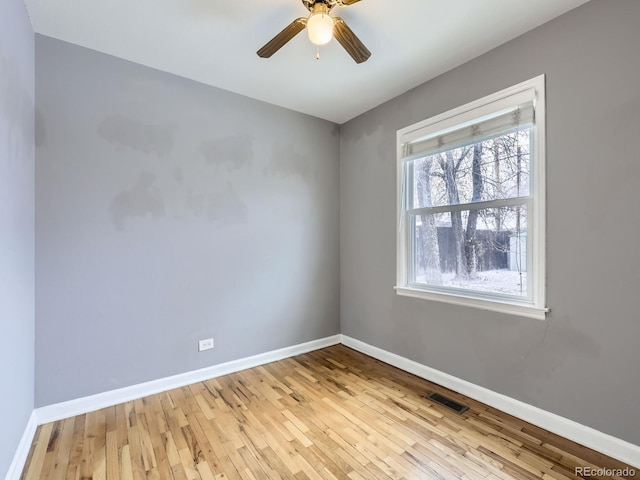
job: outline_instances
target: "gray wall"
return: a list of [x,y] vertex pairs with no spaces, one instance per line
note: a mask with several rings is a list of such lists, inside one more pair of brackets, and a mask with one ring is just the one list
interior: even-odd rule
[[[36,36],[37,83],[36,88],[37,161],[36,282],[37,337],[36,342],[36,406],[41,406],[155,379],[339,333],[339,130],[336,125],[45,37]],[[215,349],[198,353],[197,340],[214,336]]]
[[[640,150],[637,142],[640,129],[640,62],[638,57],[640,4],[637,0],[594,0],[341,126],[341,323],[342,333],[640,445],[640,383],[638,379],[640,328],[637,297],[640,290]],[[543,322],[394,295],[395,280],[395,130],[543,73],[547,75],[548,263],[547,286],[549,313],[547,322]]]
[[0,396],[0,411],[4,412],[0,434],[0,479],[5,476],[34,405],[34,173],[34,35],[22,0],[3,0],[0,5],[0,378],[3,392]]

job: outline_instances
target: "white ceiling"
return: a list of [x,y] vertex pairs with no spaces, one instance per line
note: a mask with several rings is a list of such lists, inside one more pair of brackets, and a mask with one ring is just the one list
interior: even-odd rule
[[260,59],[255,52],[291,21],[308,13],[300,0],[25,0],[36,32],[287,108],[336,122],[342,123],[587,1],[583,0],[364,0],[352,6],[334,9],[334,15],[342,17],[372,52],[372,58],[357,66],[335,40],[321,49],[321,60],[315,60],[315,50],[304,30],[270,59]]

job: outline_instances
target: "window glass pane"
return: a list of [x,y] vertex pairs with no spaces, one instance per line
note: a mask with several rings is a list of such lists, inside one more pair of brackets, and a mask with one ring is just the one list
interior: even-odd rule
[[530,147],[530,139],[532,128],[509,133],[473,144],[411,161],[409,165],[412,174],[410,177],[413,208],[444,206],[518,197],[529,195]]
[[527,281],[527,211],[525,206],[493,208],[430,215],[418,215],[411,218],[413,259],[411,283],[439,287],[451,287],[468,290],[525,297],[529,296]]

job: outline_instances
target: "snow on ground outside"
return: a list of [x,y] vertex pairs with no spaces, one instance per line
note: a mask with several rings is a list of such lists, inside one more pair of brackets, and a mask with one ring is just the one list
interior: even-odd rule
[[[518,273],[520,272],[503,269],[478,272],[476,279],[457,279],[454,272],[442,273],[442,286],[461,288],[471,290],[523,296],[527,296],[527,285],[526,287],[527,276],[527,272]],[[418,283],[424,282],[424,278],[422,279],[418,278]]]

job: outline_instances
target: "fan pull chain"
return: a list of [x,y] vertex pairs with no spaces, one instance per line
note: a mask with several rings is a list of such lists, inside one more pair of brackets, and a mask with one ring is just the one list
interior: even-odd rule
[[316,59],[319,60],[320,58],[320,56],[319,45],[317,46],[317,50]]

